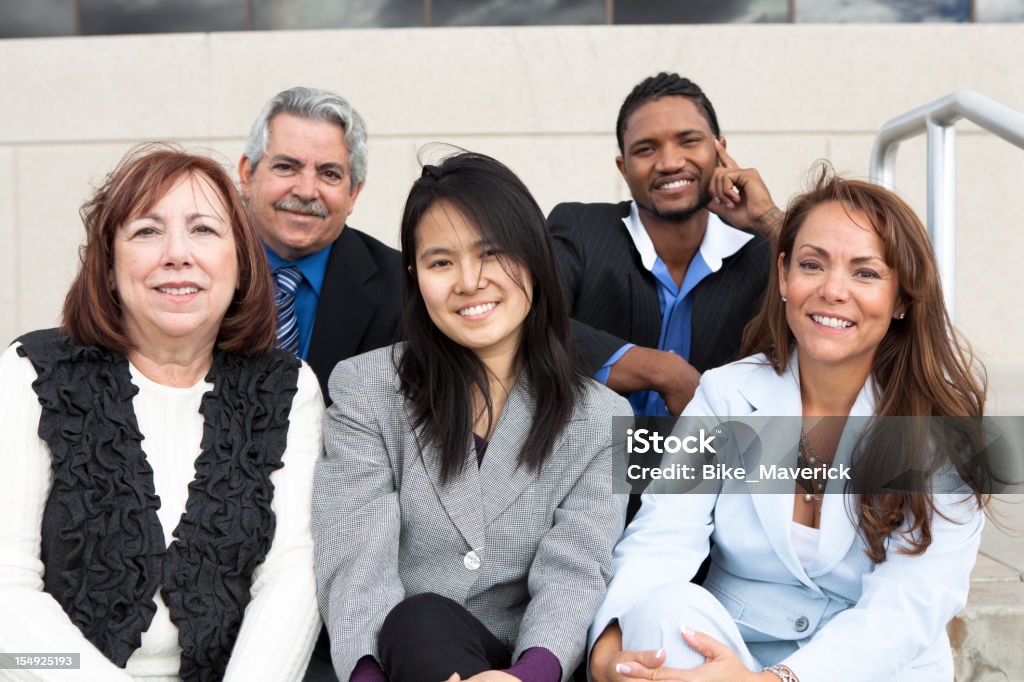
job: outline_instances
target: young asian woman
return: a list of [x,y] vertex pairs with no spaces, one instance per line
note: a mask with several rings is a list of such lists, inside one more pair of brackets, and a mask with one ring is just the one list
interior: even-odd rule
[[623,526],[625,497],[612,494],[612,417],[631,415],[627,401],[587,378],[575,367],[568,345],[569,318],[543,214],[521,181],[506,166],[481,154],[459,153],[437,166],[427,165],[410,192],[402,220],[402,250],[407,273],[406,342],[340,363],[329,382],[333,402],[325,428],[326,458],[318,465],[314,487],[314,527],[320,607],[330,631],[335,669],[342,680],[556,680],[569,678],[583,657],[587,628],[610,580],[611,550]]

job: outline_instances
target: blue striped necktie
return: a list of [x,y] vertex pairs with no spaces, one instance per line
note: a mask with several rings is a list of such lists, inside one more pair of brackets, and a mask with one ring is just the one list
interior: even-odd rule
[[298,354],[298,322],[295,307],[295,292],[303,277],[296,266],[285,266],[274,271],[273,276],[276,285],[275,300],[277,311],[277,343],[278,347]]

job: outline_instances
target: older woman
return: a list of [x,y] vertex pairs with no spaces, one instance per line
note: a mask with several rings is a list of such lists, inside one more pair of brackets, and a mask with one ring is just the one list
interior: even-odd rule
[[[688,682],[719,680],[779,682],[856,680],[951,681],[952,661],[944,626],[966,602],[970,574],[979,545],[986,495],[976,489],[959,494],[885,490],[877,481],[861,480],[860,494],[840,494],[844,488],[793,487],[786,494],[756,494],[766,483],[720,482],[712,493],[645,495],[641,510],[616,550],[616,576],[594,623],[591,670],[594,680],[664,679]],[[813,474],[844,463],[856,471],[883,471],[894,460],[909,462],[907,448],[931,453],[939,443],[922,437],[915,444],[909,425],[878,419],[857,434],[865,416],[981,416],[985,397],[983,384],[972,371],[970,355],[957,341],[944,306],[934,260],[923,226],[903,200],[876,185],[833,177],[824,171],[816,187],[792,202],[778,238],[772,281],[760,314],[747,329],[744,346],[750,357],[705,374],[685,415],[724,419],[753,415],[795,417],[780,429],[787,432],[784,464]],[[687,582],[710,551],[711,569],[702,587]],[[905,449],[891,447],[893,434]]]
[[123,160],[81,211],[87,234],[81,267],[65,301],[62,328],[25,334],[0,357],[0,431],[5,437],[0,470],[0,651],[80,653],[80,671],[25,670],[36,679],[130,680],[300,679],[317,631],[310,514],[312,470],[321,447],[322,399],[313,373],[291,354],[273,350],[275,319],[271,284],[262,250],[228,174],[213,160],[165,148],[144,148]]

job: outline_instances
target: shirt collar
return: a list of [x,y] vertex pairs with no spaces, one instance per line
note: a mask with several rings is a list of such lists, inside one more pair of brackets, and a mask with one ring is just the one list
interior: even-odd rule
[[282,258],[264,243],[264,248],[272,272],[282,267],[293,266],[299,269],[305,279],[312,287],[319,298],[325,274],[327,263],[333,246],[333,242],[323,249],[294,261],[288,261]]
[[[700,254],[712,273],[721,269],[723,260],[735,254],[749,241],[753,238],[752,234],[738,230],[724,223],[717,215],[709,212],[708,225],[699,248]],[[630,213],[622,219],[646,269],[651,272],[658,257],[654,245],[640,219],[636,202],[632,201],[630,207]]]

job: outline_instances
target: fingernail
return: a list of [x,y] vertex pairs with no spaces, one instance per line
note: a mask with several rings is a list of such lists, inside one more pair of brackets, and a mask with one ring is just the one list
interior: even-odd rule
[[681,627],[681,631],[683,635],[687,636],[691,636],[691,637],[696,634],[694,630],[685,625]]
[[660,648],[656,653],[656,658],[660,658],[661,657],[665,654],[666,650],[664,648]]
[[622,674],[629,674],[631,671],[629,665],[620,663],[621,664],[616,664],[615,669],[616,672]]

